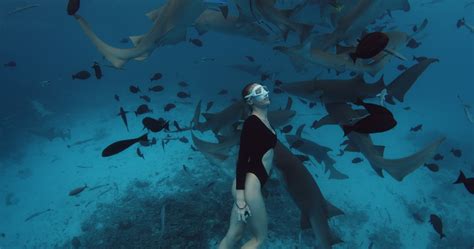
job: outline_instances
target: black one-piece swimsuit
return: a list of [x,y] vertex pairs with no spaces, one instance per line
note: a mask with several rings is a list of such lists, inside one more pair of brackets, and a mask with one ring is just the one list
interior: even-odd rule
[[276,134],[273,133],[256,115],[252,114],[244,121],[240,137],[240,145],[236,170],[236,189],[245,189],[245,180],[247,171],[255,174],[259,180],[262,187],[266,182],[269,176],[262,162],[263,155],[270,149],[275,147],[277,140]]

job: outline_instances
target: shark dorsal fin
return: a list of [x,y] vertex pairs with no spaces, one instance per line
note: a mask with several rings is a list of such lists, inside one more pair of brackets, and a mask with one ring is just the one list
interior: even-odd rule
[[161,7],[157,9],[155,9],[153,10],[148,12],[145,14],[150,20],[154,22],[155,21],[157,20],[160,15],[162,10],[162,7]]

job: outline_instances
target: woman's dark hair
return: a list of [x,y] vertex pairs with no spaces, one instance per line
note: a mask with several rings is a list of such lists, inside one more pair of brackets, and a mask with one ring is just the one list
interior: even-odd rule
[[245,98],[244,97],[248,95],[250,92],[251,87],[254,83],[255,85],[255,82],[251,82],[253,83],[250,83],[244,86],[244,87],[241,94],[242,94],[242,99],[245,100]]

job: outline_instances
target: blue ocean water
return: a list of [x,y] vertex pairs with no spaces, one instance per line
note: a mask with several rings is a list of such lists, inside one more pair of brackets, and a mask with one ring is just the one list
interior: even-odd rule
[[[221,113],[240,99],[243,86],[255,80],[271,88],[269,112],[284,109],[290,96],[295,115],[275,127],[279,141],[295,155],[303,154],[288,143],[285,135],[292,134],[304,123],[302,137],[330,149],[327,155],[335,161],[334,166],[348,179],[330,179],[325,165],[312,156],[304,165],[325,198],[345,213],[328,219],[331,232],[343,241],[332,248],[448,248],[463,249],[474,248],[474,199],[463,184],[454,184],[461,170],[468,177],[474,177],[474,125],[467,116],[474,111],[465,105],[473,105],[474,36],[467,26],[474,25],[474,3],[468,0],[456,1],[409,1],[410,11],[395,10],[367,28],[385,24],[384,31],[396,30],[411,35],[413,26],[428,20],[427,27],[413,38],[422,45],[411,49],[403,43],[397,50],[407,61],[394,57],[374,76],[364,73],[365,81],[372,83],[383,77],[386,86],[404,72],[396,68],[401,64],[410,67],[416,64],[412,57],[424,56],[440,60],[428,67],[405,94],[403,102],[395,100],[395,105],[384,103],[398,123],[394,128],[382,133],[370,134],[373,144],[385,146],[383,159],[398,159],[410,156],[441,137],[446,138],[436,150],[444,158],[436,161],[432,156],[399,182],[384,170],[384,177],[378,176],[364,153],[346,151],[338,157],[346,139],[340,126],[335,124],[313,129],[311,124],[329,114],[320,101],[312,109],[294,94],[275,92],[277,79],[285,84],[314,79],[350,79],[350,69],[339,75],[332,69],[307,63],[308,71],[297,71],[287,54],[273,50],[275,46],[299,46],[298,35],[291,31],[287,41],[266,42],[212,30],[200,36],[194,27],[187,27],[186,41],[156,48],[145,61],[129,60],[121,69],[113,68],[85,34],[75,18],[66,13],[67,1],[30,1],[4,0],[0,2],[0,81],[2,85],[0,115],[0,249],[21,248],[216,248],[228,230],[233,201],[231,189],[238,149],[237,143],[220,147],[219,153],[210,154],[200,150],[192,138],[192,134],[207,142],[218,143],[218,139],[212,131],[185,130],[176,132],[175,121],[183,128],[189,127],[198,103],[202,100],[201,113]],[[109,45],[120,48],[133,48],[131,41],[123,38],[147,33],[154,24],[144,14],[165,4],[182,0],[154,1],[104,1],[83,1],[77,13],[86,19],[96,34]],[[300,230],[300,217],[302,212],[285,182],[285,176],[277,164],[263,190],[268,218],[268,237],[262,248],[321,248],[315,229]],[[116,141],[135,138],[144,134],[142,119],[147,116],[169,120],[170,131],[149,132],[149,138],[156,137],[157,143],[148,147],[137,144],[111,157],[101,157],[102,150]],[[313,1],[294,20],[319,20],[313,29],[315,37],[333,32],[329,15],[322,21],[318,7],[325,4],[329,11],[336,11],[324,1]],[[432,214],[441,218],[445,236],[442,240],[429,221]],[[275,7],[290,9],[305,1],[276,1]],[[92,66],[95,60],[102,66],[103,78],[96,80]],[[132,113],[142,104],[147,104],[154,112],[142,115]],[[80,70],[88,70],[93,75],[85,80],[71,79]],[[259,73],[247,73],[232,66],[246,65],[255,71],[260,64]],[[121,106],[127,111],[128,131],[118,113]],[[240,246],[253,237],[250,229],[245,229],[244,237],[236,245]],[[359,1],[339,1],[346,12]],[[430,171],[424,163],[437,163],[439,172]],[[229,3],[229,17],[238,14],[234,3]],[[148,91],[154,85],[163,85],[161,93]],[[70,191],[87,185],[80,194],[70,196]],[[219,132],[228,136],[232,126],[227,125]],[[157,72],[164,76],[155,82],[149,79]],[[128,89],[133,84],[143,92],[135,94]],[[366,98],[367,103],[379,104],[379,98]],[[361,1],[375,5],[395,1]],[[177,106],[168,112],[163,109],[170,102]],[[188,39],[199,39],[204,46],[197,46]],[[176,95],[181,91],[191,94],[187,99]],[[467,25],[458,27],[457,23],[463,16]],[[150,104],[140,98],[142,94],[151,97]],[[456,156],[452,149],[461,149],[462,156]],[[420,124],[422,129],[415,132],[409,130]],[[287,133],[282,129],[288,125],[294,127]],[[359,164],[351,162],[356,157],[363,159]],[[213,104],[209,111],[204,110],[211,100]],[[241,114],[236,112],[232,119],[239,120]],[[262,73],[268,73],[270,78],[262,80]],[[394,160],[392,167],[404,167]],[[355,39],[344,45],[356,46]],[[178,83],[183,81],[190,85],[185,88]],[[161,20],[180,19],[179,15]],[[200,117],[200,123],[206,123],[206,117]],[[137,147],[145,157],[137,156]],[[244,56],[254,57],[254,63]],[[218,94],[225,89],[228,94]]]

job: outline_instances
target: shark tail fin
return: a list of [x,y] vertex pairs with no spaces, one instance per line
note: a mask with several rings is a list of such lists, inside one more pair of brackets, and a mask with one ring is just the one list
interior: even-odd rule
[[92,30],[90,26],[84,18],[78,15],[74,15],[76,19],[86,35],[93,43],[102,55],[116,68],[121,68],[127,61],[133,57],[133,56],[129,54],[128,50],[116,48],[109,45],[100,39]]
[[455,184],[464,183],[466,179],[464,174],[461,170],[458,178],[456,181],[457,182],[452,183]]

